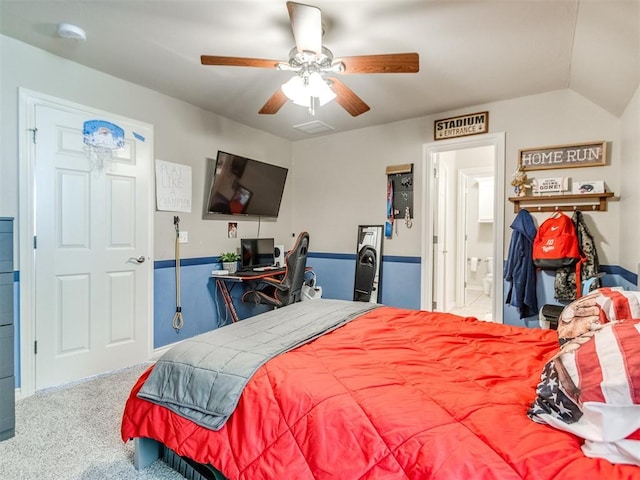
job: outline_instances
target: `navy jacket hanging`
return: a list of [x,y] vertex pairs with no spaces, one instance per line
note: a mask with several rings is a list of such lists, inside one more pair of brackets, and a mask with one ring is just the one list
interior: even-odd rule
[[526,209],[520,209],[511,225],[513,231],[506,264],[504,270],[504,278],[510,285],[505,302],[517,308],[521,318],[531,317],[538,314],[538,310],[536,294],[536,280],[535,267],[532,260],[533,241],[537,230],[533,218]]

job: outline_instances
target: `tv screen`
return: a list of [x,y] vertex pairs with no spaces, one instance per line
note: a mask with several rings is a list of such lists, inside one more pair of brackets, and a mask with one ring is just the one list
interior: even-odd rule
[[286,168],[219,151],[215,160],[208,158],[207,175],[205,216],[222,214],[267,217],[274,218],[278,216],[288,170]]

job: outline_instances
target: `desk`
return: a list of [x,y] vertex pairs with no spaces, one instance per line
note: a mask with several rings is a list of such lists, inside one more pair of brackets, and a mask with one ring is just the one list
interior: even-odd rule
[[234,274],[218,275],[212,273],[212,276],[215,280],[217,289],[219,290],[223,298],[226,307],[234,323],[239,320],[228,286],[228,284],[233,284],[231,285],[252,281],[258,281],[262,279],[269,278],[278,277],[284,274],[286,270],[285,268],[280,268],[264,271],[260,271],[238,272]]

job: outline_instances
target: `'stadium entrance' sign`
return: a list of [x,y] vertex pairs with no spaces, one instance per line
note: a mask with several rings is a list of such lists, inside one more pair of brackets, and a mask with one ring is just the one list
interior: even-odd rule
[[485,133],[488,132],[489,118],[489,113],[487,111],[460,116],[444,119],[434,121],[434,140],[440,140],[458,137]]
[[606,142],[600,141],[568,145],[562,145],[519,150],[519,157],[518,162],[521,170],[536,170],[560,168],[585,167],[592,166],[601,166],[606,165]]

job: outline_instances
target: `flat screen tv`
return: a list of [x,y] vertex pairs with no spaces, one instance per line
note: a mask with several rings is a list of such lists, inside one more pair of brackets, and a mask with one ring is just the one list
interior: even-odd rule
[[229,215],[252,216],[274,218],[278,216],[288,170],[289,169],[225,152],[219,151],[216,159],[207,159],[207,167],[205,191],[205,208],[204,217],[214,218],[218,215]]

